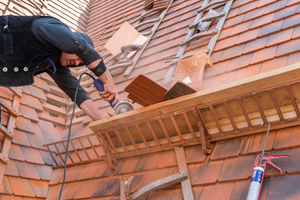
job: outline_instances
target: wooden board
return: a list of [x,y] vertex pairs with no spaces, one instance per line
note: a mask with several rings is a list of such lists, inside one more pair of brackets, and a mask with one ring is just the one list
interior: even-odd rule
[[178,82],[164,94],[164,98],[168,100],[174,99],[178,97],[190,94],[197,92],[196,90],[190,87],[182,82]]
[[162,102],[143,108],[125,113],[120,114],[109,118],[103,119],[97,121],[91,122],[89,126],[94,132],[103,130],[147,119],[157,116],[189,108],[232,97],[255,91],[298,80],[300,76],[300,62],[292,65],[282,68],[261,74],[237,81],[226,84],[180,97],[175,99]]
[[125,91],[129,93],[128,98],[143,106],[146,106],[158,103],[166,100],[163,95],[167,92],[167,89],[160,85],[156,83],[147,77],[143,75],[138,75],[125,89]]

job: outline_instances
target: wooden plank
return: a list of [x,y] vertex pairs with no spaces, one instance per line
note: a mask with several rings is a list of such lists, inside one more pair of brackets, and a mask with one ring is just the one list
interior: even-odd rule
[[120,179],[120,200],[127,200],[125,194],[125,183],[127,182],[127,178],[123,177],[121,178]]
[[125,113],[113,116],[109,118],[103,119],[96,121],[90,123],[89,127],[95,132],[96,132],[114,127],[123,125],[151,118],[152,117],[161,115],[197,106],[240,95],[258,90],[294,81],[299,80],[300,74],[300,64],[297,63],[292,65],[282,68],[240,80],[205,90],[171,100],[159,103]]
[[[131,199],[134,200],[139,200],[146,196],[147,195],[152,192],[160,189],[171,185],[177,183],[181,182],[187,179],[188,178],[187,173],[187,171],[180,171],[180,172],[170,176],[163,178],[151,183],[148,185],[142,188],[133,194],[131,195]],[[193,199],[188,199],[191,200]],[[187,200],[186,198],[185,200]]]
[[188,172],[187,163],[186,165],[186,160],[183,147],[175,147],[175,151],[177,160],[178,166],[179,171],[186,171],[187,175],[188,178],[185,180],[181,182],[181,184],[183,195],[184,200],[194,200],[194,196],[192,190],[189,173]]
[[169,100],[174,99],[178,97],[190,94],[197,92],[196,90],[190,87],[182,82],[178,82],[176,83],[164,94],[164,98]]

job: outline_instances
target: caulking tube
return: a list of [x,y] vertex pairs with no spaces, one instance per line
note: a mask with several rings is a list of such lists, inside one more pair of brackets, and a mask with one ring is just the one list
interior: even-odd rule
[[261,189],[263,178],[265,168],[258,166],[254,168],[251,180],[250,186],[248,191],[247,200],[258,200]]

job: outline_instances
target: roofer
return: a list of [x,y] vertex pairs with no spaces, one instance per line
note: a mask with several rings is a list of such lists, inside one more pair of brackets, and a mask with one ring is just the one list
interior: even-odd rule
[[[34,83],[34,76],[45,72],[51,76],[61,90],[62,89],[74,102],[74,97],[77,85],[80,83],[71,73],[69,67],[75,67],[85,65],[103,82],[105,91],[99,93],[102,98],[107,101],[111,100],[115,97],[113,105],[117,102],[118,98],[116,87],[113,82],[111,75],[107,69],[101,57],[94,48],[93,42],[87,34],[76,32],[72,32],[69,27],[54,17],[36,16],[10,16],[0,16],[0,86],[22,86],[29,85]],[[89,95],[81,86],[79,86],[76,101],[77,105],[91,118],[97,120],[103,117],[94,104]]]

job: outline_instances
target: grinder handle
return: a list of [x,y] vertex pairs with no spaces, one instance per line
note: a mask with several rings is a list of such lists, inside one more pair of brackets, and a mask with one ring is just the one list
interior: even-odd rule
[[[95,87],[96,87],[98,91],[103,92],[104,90],[103,82],[99,79],[95,79],[93,83]],[[114,102],[115,98],[114,98],[110,101],[109,102],[111,107],[114,108],[114,105],[111,104]],[[119,99],[118,101],[115,105],[121,101]]]

